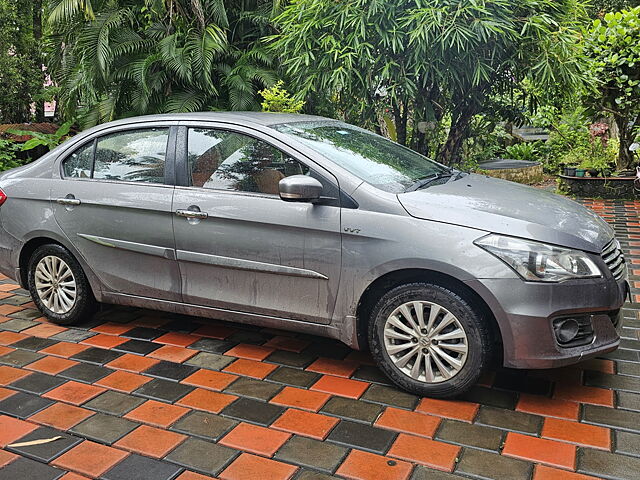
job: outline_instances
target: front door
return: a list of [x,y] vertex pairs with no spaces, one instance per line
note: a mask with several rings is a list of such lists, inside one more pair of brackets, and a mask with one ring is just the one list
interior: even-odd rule
[[179,268],[176,261],[172,221],[172,203],[173,185],[165,179],[165,171],[171,126],[129,129],[101,136],[78,148],[62,162],[63,178],[53,181],[51,192],[56,221],[90,267],[108,289],[120,293],[176,301],[181,301]]
[[278,181],[286,176],[298,174],[313,175],[337,195],[336,183],[329,175],[294,158],[284,145],[269,142],[250,132],[211,128],[185,128],[187,186],[176,187],[174,198],[174,226],[177,256],[183,280],[183,301],[192,304],[298,320],[328,323],[334,308],[341,264],[340,209],[338,205],[314,205],[310,203],[290,203],[280,200],[278,193]]

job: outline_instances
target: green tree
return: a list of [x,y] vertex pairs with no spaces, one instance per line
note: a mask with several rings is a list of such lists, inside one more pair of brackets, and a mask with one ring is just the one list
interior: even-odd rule
[[206,110],[227,108],[238,110],[259,108],[256,91],[275,82],[271,56],[265,50],[261,38],[270,31],[270,20],[274,2],[261,0],[171,0],[50,0],[49,11],[51,69],[61,90],[60,101],[64,117],[70,119],[77,116],[84,127],[113,119],[138,114]]
[[578,53],[579,25],[587,15],[580,0],[407,0],[390,2],[382,0],[357,0],[346,2],[330,0],[293,0],[275,20],[279,33],[272,37],[272,47],[292,85],[301,98],[306,97],[312,110],[319,96],[335,101],[345,118],[365,126],[387,114],[393,118],[398,141],[424,152],[430,126],[442,126],[445,120],[450,124],[445,142],[437,151],[437,158],[446,163],[459,161],[462,144],[467,137],[472,120],[496,95],[513,93],[527,79],[551,96],[558,98],[581,85],[585,77]]
[[633,154],[628,149],[633,142],[636,129],[640,127],[640,6],[632,9],[614,13],[608,12],[602,20],[595,20],[586,37],[585,44],[585,53],[591,60],[592,69],[597,82],[597,95],[592,98],[597,108],[612,115],[618,128],[619,141],[618,169],[629,168],[633,161]]
[[33,102],[42,91],[44,78],[39,48],[39,42],[41,34],[40,23],[41,13],[38,2],[26,0],[0,0],[0,93],[0,121],[6,123],[21,123],[33,120],[32,106]]
[[589,13],[594,17],[600,17],[609,12],[613,12],[633,8],[640,5],[640,0],[592,0],[589,6]]

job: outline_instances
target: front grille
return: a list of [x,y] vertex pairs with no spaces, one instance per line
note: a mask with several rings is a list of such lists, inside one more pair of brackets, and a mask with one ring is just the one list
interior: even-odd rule
[[620,280],[624,276],[626,268],[625,260],[619,243],[614,237],[603,249],[601,255],[615,279]]

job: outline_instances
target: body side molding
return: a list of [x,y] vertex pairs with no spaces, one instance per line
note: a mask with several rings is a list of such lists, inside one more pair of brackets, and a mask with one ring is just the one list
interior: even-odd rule
[[100,245],[113,248],[132,251],[138,253],[161,257],[171,260],[175,260],[176,258],[174,249],[170,248],[121,240],[103,237],[80,233],[76,234],[80,237]]
[[329,278],[320,273],[311,270],[281,265],[228,257],[194,252],[181,250],[176,251],[177,260],[182,261],[207,264],[225,268],[241,270],[246,270],[283,275],[312,278],[327,280]]

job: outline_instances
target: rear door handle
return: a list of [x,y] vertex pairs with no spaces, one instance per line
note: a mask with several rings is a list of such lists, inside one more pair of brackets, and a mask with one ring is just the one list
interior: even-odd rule
[[81,200],[80,199],[76,199],[72,197],[67,197],[65,198],[57,198],[56,202],[61,205],[72,206],[76,206],[81,204]]
[[198,211],[186,209],[179,209],[175,212],[177,216],[178,216],[195,219],[206,219],[209,215],[205,212]]

